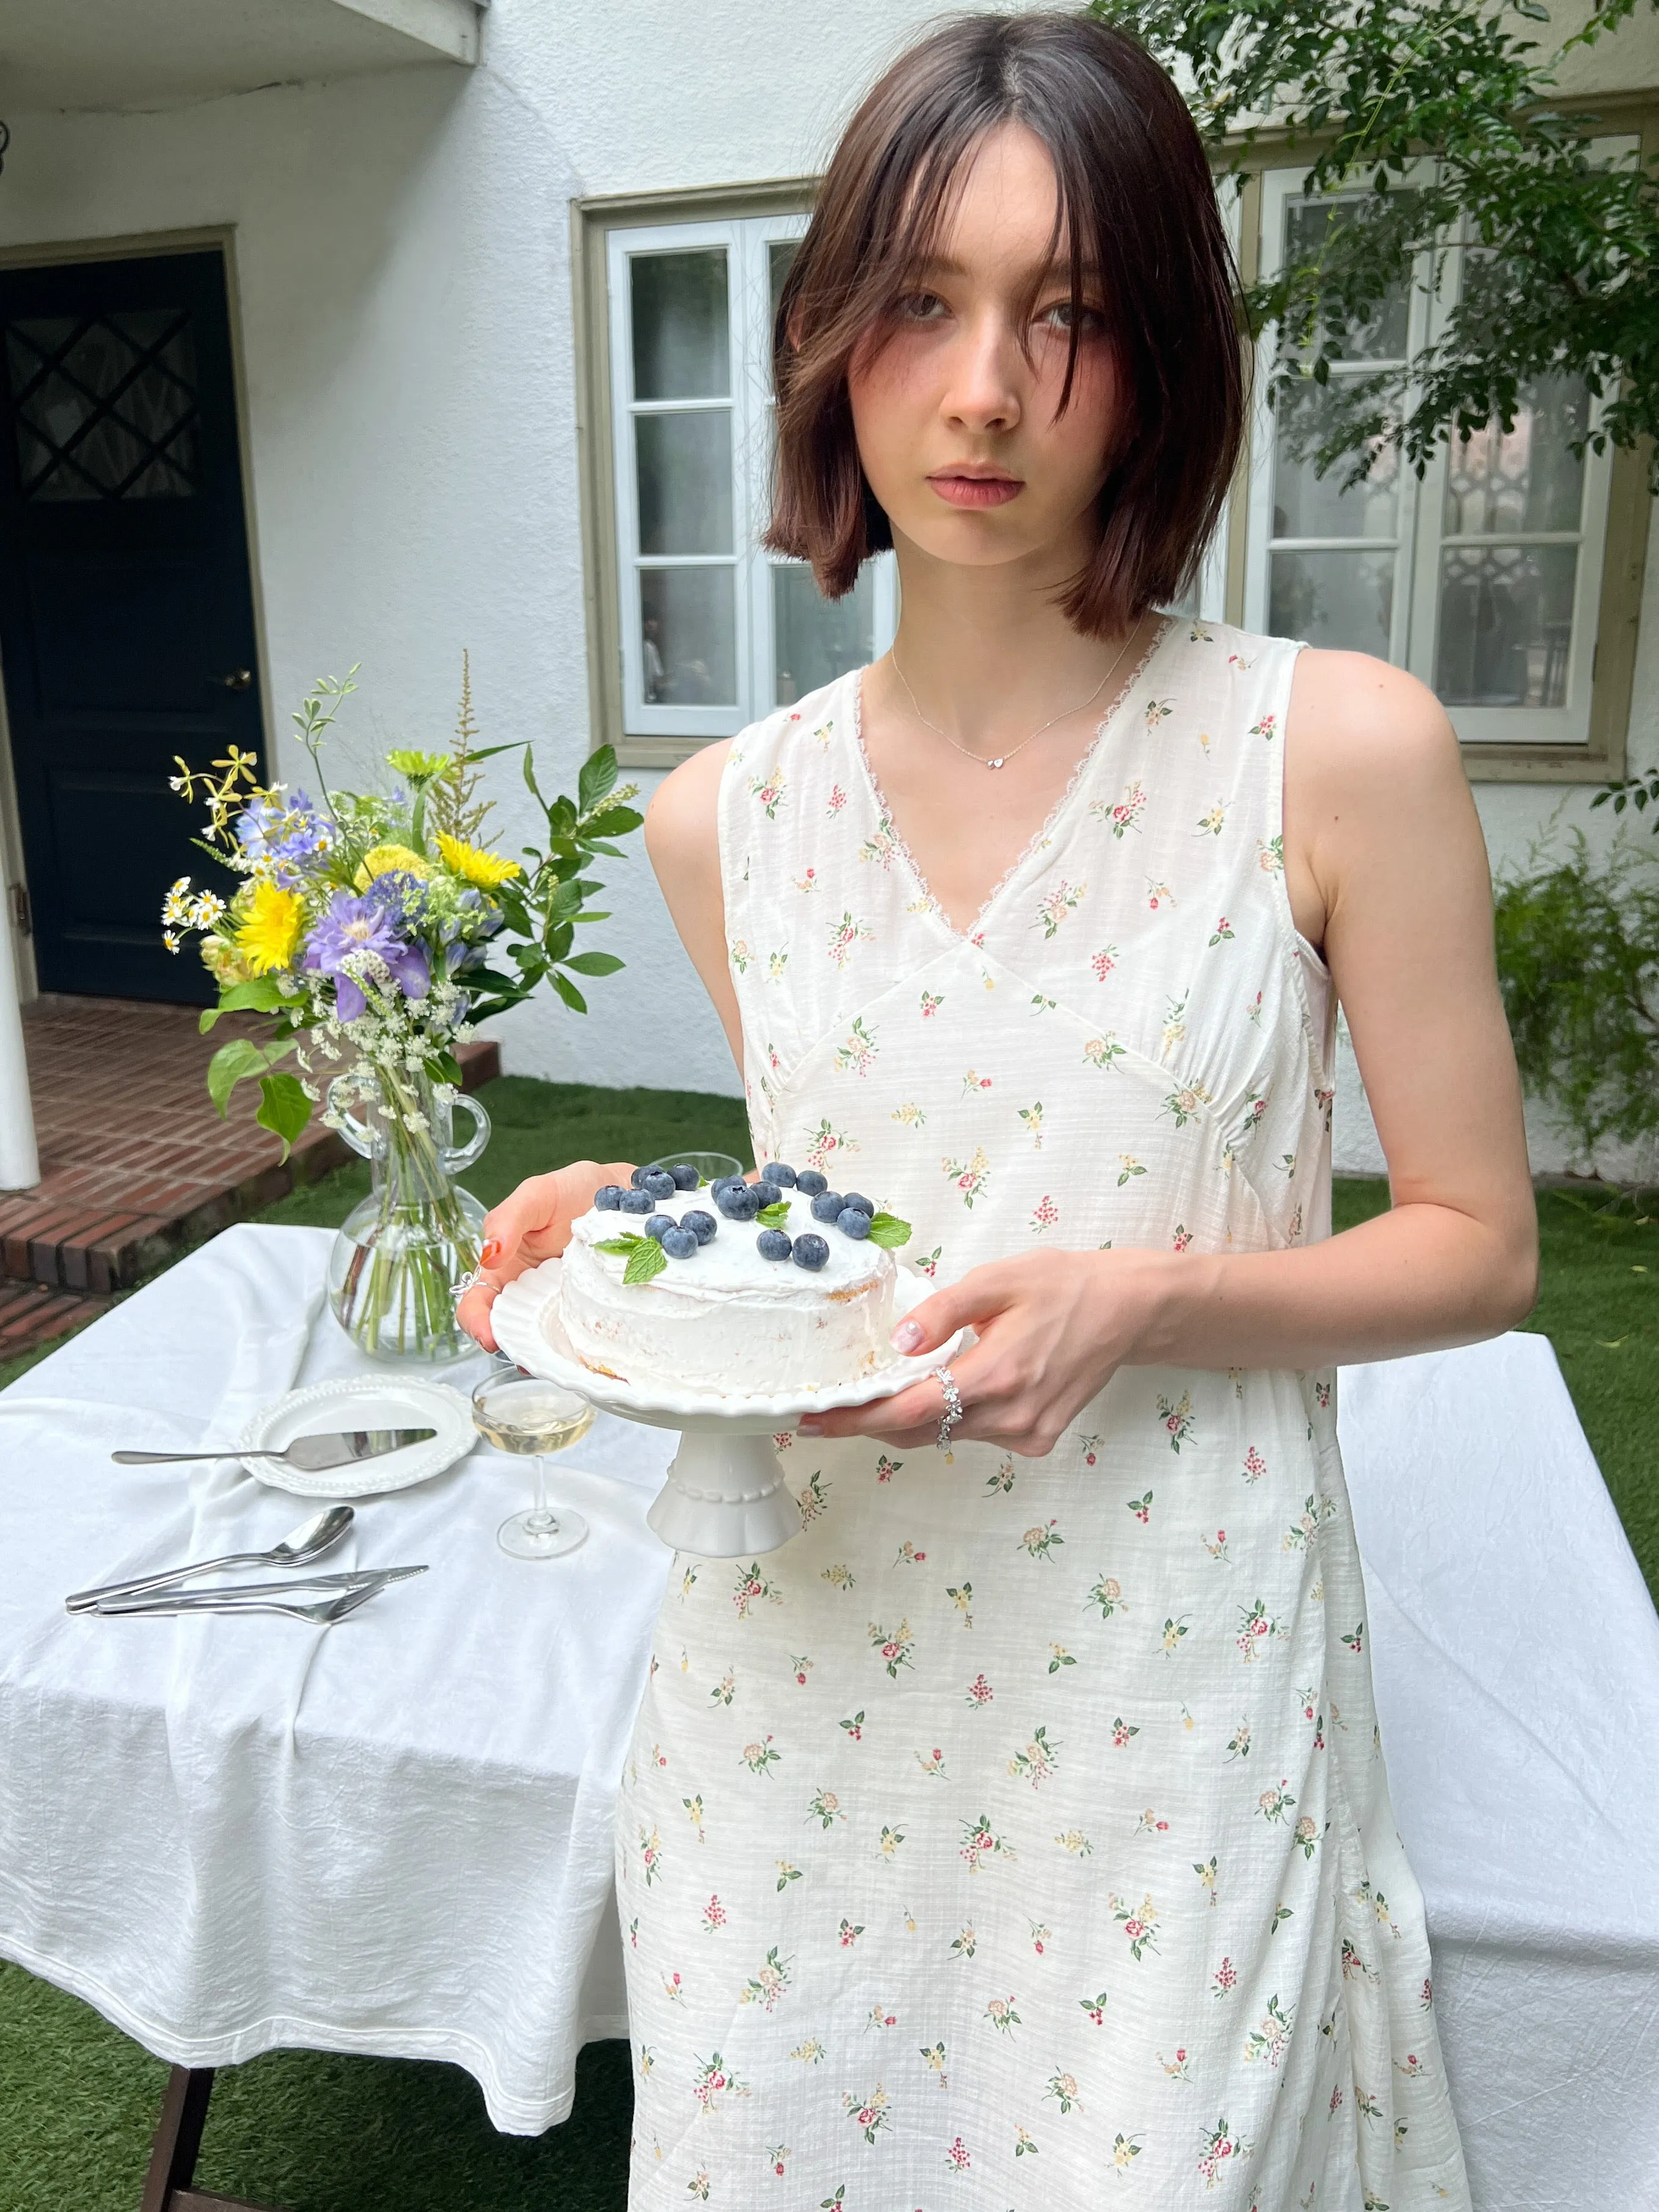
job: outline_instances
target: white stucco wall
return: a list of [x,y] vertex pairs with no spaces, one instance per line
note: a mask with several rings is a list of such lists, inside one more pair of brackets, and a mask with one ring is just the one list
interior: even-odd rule
[[[361,690],[345,718],[362,765],[380,744],[442,742],[467,647],[485,741],[532,738],[544,787],[571,786],[588,740],[567,214],[572,196],[799,176],[819,167],[839,122],[878,68],[938,9],[911,0],[630,0],[623,37],[613,8],[541,0],[494,0],[481,68],[414,70],[126,114],[15,115],[0,192],[0,246],[233,227],[257,571],[280,773],[301,772],[286,719],[312,676],[362,662]],[[586,1022],[544,998],[501,1025],[508,1066],[567,1079],[736,1091],[736,1072],[641,854],[605,872],[615,920],[594,935],[629,962],[622,975],[593,984]],[[1482,786],[1478,798],[1498,864],[1518,857],[1562,794],[1547,787]],[[1651,563],[1631,757],[1635,767],[1659,761],[1659,580]],[[501,763],[496,837],[511,849],[531,827],[514,764]],[[1362,1103],[1350,1079],[1339,1101],[1339,1158],[1367,1165]],[[1565,805],[1601,836],[1611,824],[1579,792]]]

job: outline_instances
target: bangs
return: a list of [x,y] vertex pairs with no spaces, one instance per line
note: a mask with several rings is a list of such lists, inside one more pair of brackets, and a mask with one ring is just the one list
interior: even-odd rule
[[1073,315],[1056,416],[1072,404],[1085,309],[1099,311],[1116,365],[1120,412],[1099,503],[1097,550],[1062,600],[1069,618],[1087,634],[1112,635],[1153,601],[1176,599],[1190,580],[1224,498],[1243,434],[1244,372],[1237,276],[1197,130],[1166,73],[1125,34],[1080,15],[976,16],[946,25],[902,55],[865,98],[833,155],[808,229],[783,285],[773,332],[778,467],[766,546],[809,562],[825,597],[844,596],[866,558],[891,545],[890,527],[859,465],[847,384],[850,364],[884,343],[905,297],[925,287],[978,153],[994,130],[1014,121],[1041,141],[1053,167],[1056,205],[1043,264],[1031,272],[1021,331],[1042,292],[1063,270]]

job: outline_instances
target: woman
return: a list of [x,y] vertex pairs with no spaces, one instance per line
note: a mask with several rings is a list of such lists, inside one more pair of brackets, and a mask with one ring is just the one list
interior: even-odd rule
[[[970,1323],[978,1339],[935,1378],[878,1404],[802,1421],[789,1453],[803,1533],[763,1561],[677,1560],[623,1785],[617,1853],[639,2087],[630,2205],[1081,2207],[1121,2182],[1146,2206],[1342,2212],[1469,2203],[1433,2021],[1421,1900],[1395,1831],[1372,1711],[1364,1593],[1335,1437],[1333,1366],[1475,1340],[1519,1318],[1534,1295],[1535,1231],[1516,1077],[1492,973],[1488,875],[1452,732],[1432,696],[1390,666],[1152,612],[1180,595],[1231,478],[1243,415],[1231,267],[1199,140],[1168,79],[1125,38],[1078,18],[1032,15],[952,23],[900,59],[844,136],[781,302],[776,342],[780,477],[769,541],[842,593],[871,550],[896,549],[904,614],[891,653],[687,762],[658,791],[647,824],[653,865],[744,1073],[757,1158],[821,1166],[915,1224],[908,1254],[939,1285],[895,1340],[924,1352]],[[1391,1170],[1393,1211],[1328,1235],[1333,990],[1345,1004]],[[490,1285],[562,1247],[570,1218],[626,1164],[583,1164],[528,1182],[491,1217]],[[488,1285],[462,1310],[486,1344]]]

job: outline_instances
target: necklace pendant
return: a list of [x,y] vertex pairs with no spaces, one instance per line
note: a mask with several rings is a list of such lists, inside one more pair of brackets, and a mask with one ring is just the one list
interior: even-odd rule
[[1004,757],[989,758],[986,763],[988,769],[1000,769],[1004,764]]

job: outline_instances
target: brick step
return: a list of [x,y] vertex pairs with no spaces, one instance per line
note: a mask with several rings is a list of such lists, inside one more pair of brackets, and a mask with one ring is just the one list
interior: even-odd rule
[[111,1302],[107,1297],[71,1292],[46,1283],[0,1279],[0,1364],[60,1338],[104,1311]]
[[[43,1182],[33,1190],[0,1194],[0,1280],[26,1280],[82,1294],[103,1295],[133,1284],[175,1251],[261,1209],[353,1158],[338,1133],[313,1121],[283,1163],[277,1139],[254,1124],[252,1086],[236,1096],[228,1123],[217,1120],[200,1084],[207,1051],[222,1041],[223,1031],[196,1048],[194,1017],[184,1010],[57,998],[27,1009],[25,1033],[42,1152]],[[501,1073],[499,1047],[477,1039],[459,1051],[465,1089],[473,1091]],[[131,1018],[153,1018],[143,1029]]]

